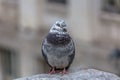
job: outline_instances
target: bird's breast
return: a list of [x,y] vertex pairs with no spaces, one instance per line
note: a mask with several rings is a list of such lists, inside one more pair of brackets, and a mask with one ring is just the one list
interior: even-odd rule
[[63,68],[68,66],[69,62],[68,56],[66,56],[59,58],[55,56],[51,55],[47,55],[48,59],[48,62],[51,66],[55,66],[57,68]]
[[56,46],[49,43],[47,42],[49,41],[45,40],[43,47],[42,47],[45,54],[47,55],[47,54],[55,56],[60,58],[61,57],[66,56],[70,54],[71,54],[72,51],[73,53],[74,48],[74,44],[72,40],[71,39],[70,43],[64,46]]
[[69,43],[71,39],[71,37],[67,34],[53,34],[49,33],[47,37],[48,44],[49,43],[50,43],[57,46],[63,46],[69,44]]

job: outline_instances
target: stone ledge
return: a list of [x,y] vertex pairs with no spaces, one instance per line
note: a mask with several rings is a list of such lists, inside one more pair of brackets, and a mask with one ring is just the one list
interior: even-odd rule
[[62,76],[61,74],[56,74],[52,75],[46,74],[40,74],[29,77],[22,78],[16,79],[14,80],[120,80],[120,78],[117,76],[111,73],[106,72],[93,69],[90,69],[86,70],[82,70],[70,73],[67,74]]

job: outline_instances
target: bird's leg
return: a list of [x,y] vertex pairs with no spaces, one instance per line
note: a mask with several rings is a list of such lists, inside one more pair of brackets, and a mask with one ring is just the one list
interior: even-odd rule
[[55,73],[55,68],[53,66],[51,70],[49,73],[50,74],[55,74],[56,72]]
[[67,74],[67,71],[64,67],[63,71],[59,72],[64,75],[65,74]]

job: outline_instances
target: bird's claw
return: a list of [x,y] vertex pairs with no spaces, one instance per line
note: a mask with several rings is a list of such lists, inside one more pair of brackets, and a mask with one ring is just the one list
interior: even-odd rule
[[55,74],[57,72],[53,71],[50,71],[49,74]]
[[68,73],[67,72],[65,68],[64,70],[59,73],[63,75]]
[[48,73],[51,74],[55,74],[56,72],[54,68]]

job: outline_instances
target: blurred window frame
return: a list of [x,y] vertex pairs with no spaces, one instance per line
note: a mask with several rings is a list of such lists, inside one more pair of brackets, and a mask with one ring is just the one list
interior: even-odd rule
[[103,0],[102,10],[106,12],[116,13],[120,14],[120,0]]
[[18,60],[19,62],[19,57],[17,53],[14,49],[9,48],[0,46],[0,56],[2,57],[1,60],[2,67],[3,73],[3,79],[7,80],[15,78],[19,77],[18,76],[19,68],[19,64]]
[[52,3],[54,3],[66,5],[67,4],[67,0],[47,0],[47,2]]

